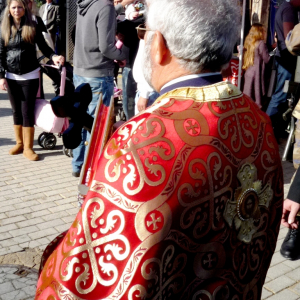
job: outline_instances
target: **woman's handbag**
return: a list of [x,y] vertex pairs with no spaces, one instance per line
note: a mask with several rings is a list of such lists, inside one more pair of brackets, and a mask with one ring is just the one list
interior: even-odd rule
[[[45,131],[49,133],[60,133],[66,130],[69,126],[69,120],[66,118],[60,118],[55,115],[52,109],[50,102],[44,99],[40,99],[37,95],[35,106],[35,125],[41,128]],[[61,75],[60,96],[63,96],[65,91],[66,70],[64,66],[62,69]],[[57,67],[48,65],[47,66],[56,68]],[[41,77],[40,80],[41,83]]]
[[35,125],[41,128],[45,131],[49,133],[60,133],[67,129],[69,125],[69,122],[67,118],[57,118],[53,112],[50,102],[44,99],[36,99],[35,110]]

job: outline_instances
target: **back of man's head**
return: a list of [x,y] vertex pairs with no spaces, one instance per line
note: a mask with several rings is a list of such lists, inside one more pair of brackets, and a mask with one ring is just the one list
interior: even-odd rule
[[232,56],[233,48],[238,38],[239,34],[241,15],[241,9],[238,0],[147,0],[148,7],[147,24],[150,29],[159,31],[164,36],[167,45],[172,55],[176,57],[181,65],[187,70],[192,73],[199,73],[203,71],[220,71],[223,65],[227,63]]

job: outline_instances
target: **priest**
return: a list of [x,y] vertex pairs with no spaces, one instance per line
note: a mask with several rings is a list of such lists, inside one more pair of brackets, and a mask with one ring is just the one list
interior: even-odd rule
[[83,205],[70,229],[52,242],[45,250],[35,299],[91,299],[131,299],[261,299],[262,286],[275,249],[282,211],[283,189],[282,170],[276,142],[269,117],[248,97],[230,83],[223,82],[220,73],[231,58],[234,45],[238,37],[240,17],[239,0],[147,0],[148,10],[146,26],[138,28],[139,37],[145,39],[144,71],[147,81],[161,95],[154,104],[119,128],[108,141],[97,163],[97,170]]

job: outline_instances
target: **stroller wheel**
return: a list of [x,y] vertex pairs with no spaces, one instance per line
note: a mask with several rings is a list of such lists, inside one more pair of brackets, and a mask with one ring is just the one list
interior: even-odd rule
[[43,141],[47,135],[47,133],[46,132],[42,132],[38,137],[38,143],[40,147],[44,148],[43,143]]
[[51,133],[49,133],[43,140],[43,148],[47,150],[52,150],[56,146],[57,140],[56,136]]

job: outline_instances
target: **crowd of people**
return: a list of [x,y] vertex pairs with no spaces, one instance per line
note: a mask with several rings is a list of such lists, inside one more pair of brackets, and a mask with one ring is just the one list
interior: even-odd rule
[[[287,199],[283,202],[283,173],[277,144],[282,134],[281,116],[286,106],[287,94],[282,91],[285,80],[293,80],[296,57],[289,52],[285,40],[298,21],[300,0],[284,1],[276,13],[275,28],[277,38],[273,60],[277,72],[276,88],[270,100],[266,98],[267,82],[265,74],[272,59],[266,44],[267,32],[262,24],[253,24],[243,46],[243,93],[232,83],[223,80],[222,72],[228,65],[238,40],[241,15],[238,0],[144,0],[78,0],[74,41],[73,80],[75,88],[87,82],[92,90],[92,100],[87,109],[89,115],[94,116],[100,95],[105,106],[109,106],[113,95],[115,75],[122,68],[123,107],[127,121],[114,132],[97,162],[97,168],[82,207],[70,229],[55,239],[44,251],[36,295],[36,299],[156,299],[160,297],[167,299],[260,299],[264,282],[276,245],[280,222],[290,229],[281,249],[282,255],[290,259],[300,259],[300,228],[297,214],[300,210],[298,187],[300,183],[300,170],[296,174]],[[39,67],[35,46],[56,65],[64,64],[64,57],[58,54],[45,42],[45,32],[54,43],[60,17],[58,8],[49,0],[41,7],[38,15],[31,0],[9,0],[2,16],[0,39],[0,89],[7,90],[12,107],[16,144],[8,153],[15,155],[22,153],[29,160],[38,160],[38,155],[33,151],[35,99],[39,85]],[[82,142],[73,152],[72,175],[79,178],[86,152],[85,143],[90,140],[90,133],[82,128]]]
[[[289,51],[287,45],[287,38],[294,28],[299,22],[298,15],[300,8],[300,1],[295,0],[285,1],[280,5],[275,17],[275,33],[276,39],[273,45],[275,54],[273,63],[277,74],[275,88],[270,100],[266,98],[266,87],[265,74],[266,66],[269,62],[271,58],[266,43],[266,29],[260,24],[254,24],[245,40],[243,60],[244,78],[244,83],[243,92],[254,100],[270,117],[275,135],[278,142],[286,133],[286,125],[283,116],[288,107],[287,97],[288,95],[284,90],[285,81],[293,81],[297,63],[297,56]],[[299,159],[299,130],[299,122],[296,122],[296,129],[294,151],[294,165],[296,170],[290,190],[284,204],[282,224],[289,228],[288,232],[281,247],[280,253],[286,258],[293,260],[300,258],[300,229],[299,225],[300,217],[296,216],[300,213],[300,201],[298,189],[300,184]],[[264,100],[264,106],[261,100]]]

